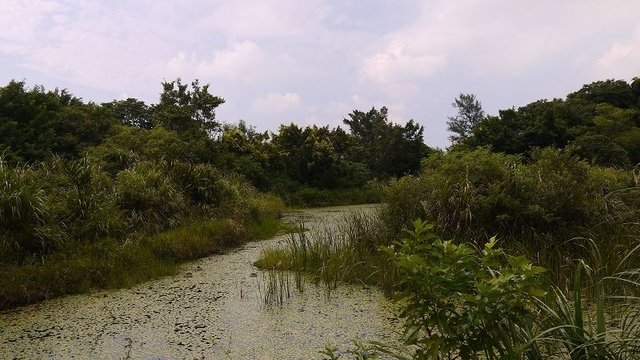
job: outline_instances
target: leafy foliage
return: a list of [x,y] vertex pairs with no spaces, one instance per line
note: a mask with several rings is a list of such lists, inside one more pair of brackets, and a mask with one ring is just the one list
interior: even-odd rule
[[403,127],[388,120],[388,110],[385,106],[378,110],[373,108],[367,113],[356,110],[350,114],[348,119],[342,120],[348,126],[355,141],[353,155],[355,160],[362,163],[378,178],[386,178],[390,176],[398,176],[416,172],[419,166],[420,160],[428,154],[429,149],[423,142],[423,127],[410,119]]
[[[628,168],[640,162],[640,93],[639,89],[640,79],[636,78],[630,83],[620,80],[599,81],[585,85],[578,91],[567,95],[566,99],[540,100],[516,109],[500,110],[498,116],[488,116],[462,130],[458,123],[471,124],[463,115],[450,119],[450,129],[454,134],[452,138],[457,139],[457,147],[470,148],[489,146],[493,151],[523,155],[528,158],[536,148],[552,147],[561,148],[569,146],[577,155],[595,164]],[[456,99],[455,107],[465,104]],[[454,122],[457,118],[462,120]]]
[[0,88],[0,152],[6,153],[5,160],[14,163],[22,161],[30,162],[42,160],[52,153],[70,157],[78,156],[87,147],[97,144],[103,139],[114,122],[105,109],[92,103],[86,104],[65,90],[46,91],[41,86],[28,90],[23,82],[11,81],[7,86]]
[[175,131],[182,135],[193,136],[202,132],[209,134],[213,134],[219,130],[219,124],[215,120],[215,108],[224,103],[224,99],[213,95],[209,93],[209,84],[201,86],[198,80],[194,80],[191,84],[191,91],[187,84],[183,84],[180,79],[174,81],[162,83],[163,91],[160,96],[160,100],[158,104],[153,107],[154,121],[169,130]]
[[467,359],[476,358],[481,354],[488,359],[519,359],[524,355],[528,358],[539,358],[537,351],[527,340],[527,336],[533,325],[534,315],[532,311],[537,299],[546,293],[539,287],[539,276],[545,269],[532,265],[525,257],[506,257],[499,248],[495,248],[496,242],[494,237],[479,251],[465,244],[456,245],[450,241],[443,241],[431,232],[432,227],[420,221],[414,221],[414,230],[407,232],[408,236],[395,245],[385,249],[400,269],[399,285],[404,301],[402,317],[406,319],[407,343],[416,347],[414,358],[454,358]]

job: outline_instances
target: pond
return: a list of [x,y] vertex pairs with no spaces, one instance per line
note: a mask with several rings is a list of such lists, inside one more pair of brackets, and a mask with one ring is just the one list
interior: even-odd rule
[[[394,306],[375,288],[345,285],[333,290],[328,298],[324,287],[307,284],[302,293],[293,292],[282,304],[265,304],[266,276],[252,265],[263,249],[283,244],[287,237],[282,236],[271,240],[250,243],[234,251],[185,264],[178,275],[144,283],[128,289],[111,290],[64,297],[0,313],[0,353],[3,358],[43,358],[56,359],[79,358],[112,359],[298,359],[320,358],[318,352],[328,345],[348,345],[351,339],[380,340],[388,341],[397,338],[400,327],[396,320]],[[317,231],[326,226],[335,227],[336,221],[349,211],[373,212],[374,205],[299,210],[286,215],[289,221],[303,221],[306,228]]]

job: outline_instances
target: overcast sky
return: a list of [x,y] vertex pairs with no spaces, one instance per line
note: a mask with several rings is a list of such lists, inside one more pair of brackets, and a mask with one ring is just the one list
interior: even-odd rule
[[132,96],[150,103],[157,103],[162,81],[179,77],[188,82],[196,78],[211,85],[211,92],[226,99],[217,112],[218,120],[232,123],[242,119],[262,130],[276,130],[280,123],[314,124],[337,126],[354,109],[388,106],[392,121],[402,123],[412,118],[425,126],[425,141],[432,146],[447,147],[446,117],[456,113],[450,103],[461,92],[477,94],[488,114],[544,98],[562,97],[586,83],[611,78],[629,80],[640,75],[640,0],[546,0],[526,1],[504,0],[451,0],[429,1],[407,0],[183,0],[179,1],[125,0],[2,0],[0,27],[0,87],[14,79],[27,81],[28,85],[43,84],[47,89],[65,88],[87,101],[103,102]]

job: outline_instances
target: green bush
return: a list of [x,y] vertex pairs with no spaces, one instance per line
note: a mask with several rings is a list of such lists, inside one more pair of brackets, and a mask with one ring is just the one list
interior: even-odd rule
[[539,352],[528,342],[534,319],[533,309],[537,299],[545,294],[539,287],[538,275],[545,270],[532,265],[525,257],[507,257],[499,248],[495,248],[496,240],[492,239],[479,251],[466,244],[457,245],[449,241],[443,241],[431,232],[432,227],[416,220],[413,231],[408,231],[408,236],[395,245],[385,249],[400,269],[399,288],[404,299],[402,317],[406,319],[407,343],[415,347],[414,358],[434,358],[455,356],[464,359],[478,358],[481,354],[488,359],[499,359],[540,358]]
[[55,157],[43,163],[39,169],[38,177],[45,181],[44,190],[47,195],[47,207],[51,218],[47,228],[51,231],[58,231],[66,235],[67,242],[90,241],[108,237],[117,237],[121,235],[125,225],[122,211],[117,207],[113,179],[99,167],[85,158],[70,160]]
[[[410,220],[423,213],[428,220],[436,225],[436,230],[445,237],[452,237],[456,239],[487,239],[497,234],[507,241],[524,242],[530,245],[541,239],[552,239],[554,245],[567,241],[571,236],[592,236],[594,228],[615,221],[616,228],[635,218],[640,208],[631,173],[627,171],[592,166],[563,151],[548,148],[533,153],[530,164],[516,156],[493,153],[486,149],[470,151],[459,151],[431,157],[423,162],[423,172],[419,178],[407,177],[391,183],[386,193],[387,221],[396,229],[409,225]],[[624,196],[619,192],[624,190]]]
[[[486,239],[510,226],[511,216],[520,212],[518,209],[527,203],[518,197],[520,190],[514,180],[521,163],[520,158],[515,156],[493,153],[486,148],[468,152],[454,152],[432,157],[423,162],[423,171],[421,178],[423,185],[423,196],[414,191],[416,198],[423,200],[427,219],[435,223],[438,229],[445,237],[457,237]],[[405,219],[405,223],[413,219]]]
[[398,233],[406,226],[416,219],[426,217],[425,210],[429,205],[424,202],[425,196],[425,192],[427,188],[423,177],[406,176],[399,179],[391,180],[386,188],[384,188],[384,204],[382,210],[383,218],[391,232]]
[[123,211],[130,226],[159,230],[168,228],[176,225],[186,210],[188,204],[184,194],[161,168],[152,163],[144,162],[117,174],[116,184],[117,204]]
[[494,153],[485,148],[471,151],[454,151],[444,154],[437,154],[423,161],[423,171],[419,177],[406,177],[391,182],[385,192],[383,218],[388,227],[396,232],[409,225],[413,218],[423,218],[435,225],[434,230],[440,236],[462,242],[472,239],[479,245],[494,235],[503,239],[503,246],[518,253],[524,253],[551,270],[552,276],[563,277],[563,283],[572,278],[572,259],[576,257],[588,258],[588,247],[584,239],[598,239],[609,243],[603,255],[605,261],[612,264],[621,259],[640,233],[637,219],[640,214],[640,193],[632,171],[592,166],[565,151],[548,148],[533,152],[529,162],[517,156]]
[[194,164],[185,162],[173,161],[162,163],[164,169],[173,182],[186,194],[191,204],[201,207],[205,211],[210,211],[221,204],[225,189],[220,171],[211,165],[207,164]]

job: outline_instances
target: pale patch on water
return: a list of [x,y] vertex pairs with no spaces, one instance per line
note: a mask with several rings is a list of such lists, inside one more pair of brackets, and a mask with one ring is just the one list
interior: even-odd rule
[[[262,249],[279,245],[286,237],[271,240],[252,243],[236,251],[186,264],[180,275],[142,284],[132,288],[65,297],[6,312],[0,314],[0,358],[93,359],[300,359],[319,358],[318,351],[328,344],[344,345],[354,338],[389,341],[397,338],[400,328],[391,305],[378,290],[354,286],[339,286],[327,299],[324,287],[307,284],[299,295],[292,286],[291,295],[281,307],[264,305],[265,278],[252,264],[259,256]],[[347,210],[370,211],[375,207],[370,205],[301,210],[288,215],[304,219],[305,227],[312,229],[323,226],[334,228],[337,221]]]

